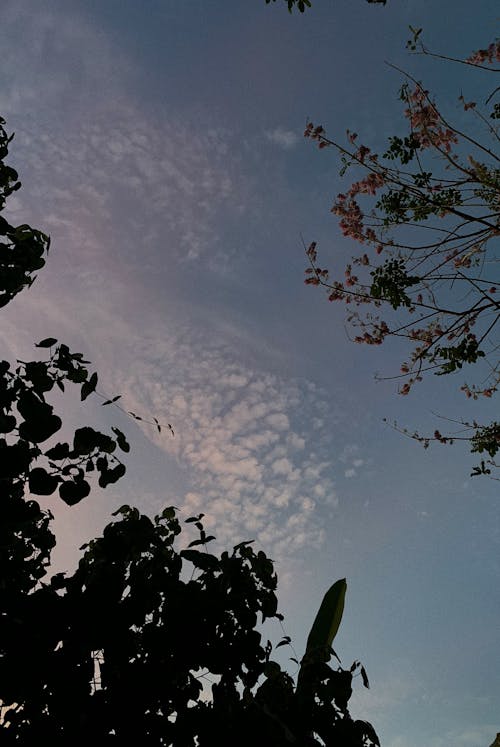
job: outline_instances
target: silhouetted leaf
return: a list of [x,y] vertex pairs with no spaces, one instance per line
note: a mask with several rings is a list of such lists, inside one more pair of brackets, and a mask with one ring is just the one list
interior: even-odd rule
[[88,496],[90,492],[90,486],[88,482],[84,480],[72,481],[74,480],[63,481],[59,488],[59,494],[62,500],[68,505],[74,505],[80,502],[84,498]]
[[70,449],[68,443],[57,443],[56,445],[45,452],[45,456],[53,460],[61,460],[67,458],[69,454]]
[[276,646],[276,648],[290,644],[291,640],[292,639],[288,636],[285,636]]
[[50,337],[44,339],[35,345],[36,347],[43,348],[48,348],[54,346],[57,342],[58,341],[54,338],[50,338]]
[[44,468],[36,468],[31,470],[29,476],[29,486],[30,492],[39,495],[50,495],[56,490],[60,480],[56,476],[50,475]]
[[118,395],[114,397],[103,402],[101,406],[105,406],[116,402],[117,400],[121,398],[121,395]]
[[184,550],[180,552],[181,557],[191,562],[194,566],[203,570],[216,570],[219,566],[219,562],[217,558],[210,554],[194,550]]
[[124,434],[116,427],[112,427],[112,430],[115,434],[117,438],[117,442],[120,449],[125,452],[130,452],[130,446],[127,441]]
[[19,427],[19,436],[27,441],[35,443],[40,443],[46,440],[57,432],[62,427],[62,422],[58,415],[48,415],[48,416],[36,418],[26,422],[22,422]]
[[0,413],[0,433],[9,433],[15,428],[17,423],[16,419],[13,415],[9,415]]
[[100,487],[104,488],[111,484],[115,483],[125,474],[126,470],[125,465],[119,463],[113,468],[105,470],[102,472],[98,480],[98,483]]
[[84,401],[91,393],[95,391],[97,385],[98,379],[97,373],[94,372],[88,381],[84,381],[81,388],[81,401]]

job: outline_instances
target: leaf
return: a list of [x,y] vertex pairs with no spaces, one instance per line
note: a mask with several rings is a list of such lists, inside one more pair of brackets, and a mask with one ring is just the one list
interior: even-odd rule
[[44,339],[35,345],[35,347],[44,348],[49,348],[53,346],[58,342],[55,338],[50,338],[50,337]]
[[265,677],[269,679],[273,679],[277,677],[281,674],[281,669],[280,665],[276,662],[272,661],[268,661],[264,667],[263,673]]
[[343,613],[345,596],[347,586],[345,578],[334,583],[326,593],[317,614],[307,639],[306,650],[298,676],[297,687],[297,693],[302,692],[306,678],[304,674],[309,668],[312,663],[328,661],[331,655],[331,645],[340,625]]
[[96,372],[94,372],[88,381],[84,381],[81,388],[81,401],[84,401],[91,393],[95,391],[97,385],[98,377]]
[[153,419],[156,424],[158,432],[161,433],[161,427],[158,421],[154,416]]
[[160,515],[162,519],[169,520],[174,519],[176,514],[176,507],[171,506],[165,508]]
[[330,649],[333,640],[339,628],[343,613],[345,596],[347,585],[345,579],[341,579],[331,586],[324,597],[308,637],[306,649],[306,655],[312,651],[320,649]]
[[84,480],[69,480],[62,483],[59,488],[59,494],[61,498],[66,504],[71,506],[78,503],[90,493],[90,484]]
[[9,415],[0,413],[0,433],[10,433],[16,427],[17,423],[16,419],[13,415]]
[[57,443],[56,445],[45,452],[46,457],[52,460],[61,460],[67,458],[69,454],[70,449],[68,443]]
[[35,443],[40,443],[46,440],[57,432],[62,427],[62,422],[58,415],[49,414],[51,415],[42,415],[39,417],[34,417],[31,421],[22,422],[19,427],[19,436],[27,441]]
[[117,439],[117,443],[120,449],[125,452],[130,452],[130,446],[127,441],[124,434],[116,427],[112,427],[112,431],[116,434]]
[[80,456],[91,454],[97,448],[100,452],[111,453],[116,449],[116,445],[114,441],[111,437],[94,430],[93,428],[85,426],[76,430],[74,435],[73,444],[73,448],[76,454]]
[[250,540],[248,541],[243,541],[234,546],[234,550],[238,550],[249,545],[254,543],[256,541],[254,540]]
[[361,671],[360,669],[362,680],[363,680],[363,684],[368,690],[370,687],[368,677],[365,669],[364,666],[361,666]]
[[219,568],[219,560],[213,555],[195,550],[191,550],[187,549],[180,552],[181,557],[189,561],[196,567],[204,571],[215,570]]
[[288,636],[285,636],[276,646],[276,648],[290,644],[291,640],[292,639]]
[[102,472],[98,480],[99,487],[105,488],[110,484],[115,483],[122,477],[123,477],[126,471],[125,465],[119,462],[114,468],[105,470]]
[[121,395],[118,395],[114,397],[103,402],[101,406],[105,406],[116,402],[117,400],[121,398]]
[[131,513],[131,508],[128,504],[124,504],[119,508],[113,512],[112,512],[111,516],[116,516],[121,515],[126,516]]
[[205,544],[205,540],[201,539],[196,539],[198,540],[193,540],[193,541],[189,543],[188,548],[189,548]]
[[34,468],[29,475],[29,488],[30,492],[39,495],[45,495],[43,496],[51,495],[57,488],[59,481],[57,477],[50,474],[43,468]]

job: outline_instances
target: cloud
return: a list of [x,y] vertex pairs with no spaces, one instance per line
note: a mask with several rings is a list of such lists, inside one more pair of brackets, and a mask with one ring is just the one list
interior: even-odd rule
[[[194,263],[203,257],[221,269],[231,252],[231,247],[220,250],[220,233],[222,224],[239,220],[250,202],[248,173],[241,169],[237,137],[217,124],[209,112],[185,112],[181,106],[157,108],[154,115],[145,111],[130,85],[137,74],[133,56],[119,47],[113,36],[92,25],[86,14],[73,7],[48,8],[5,1],[0,12],[4,43],[3,68],[5,83],[0,94],[0,111],[7,120],[7,130],[17,132],[11,148],[11,160],[19,171],[24,190],[7,204],[13,222],[29,222],[51,233],[55,245],[73,247],[75,252],[66,266],[68,277],[76,271],[86,284],[94,289],[101,273],[114,262],[139,264],[143,270],[159,271],[168,259]],[[88,273],[89,260],[100,267],[98,272]]]
[[257,366],[243,364],[233,346],[206,342],[215,338],[185,329],[162,339],[147,337],[134,340],[135,361],[127,372],[117,378],[113,385],[134,412],[166,413],[177,434],[173,440],[168,434],[156,437],[152,429],[144,430],[164,450],[175,457],[186,472],[188,487],[181,503],[185,516],[203,511],[205,524],[225,546],[247,539],[255,539],[276,560],[289,562],[302,551],[319,549],[325,538],[325,518],[338,504],[333,478],[333,461],[328,458],[329,442],[326,431],[313,432],[312,421],[319,412],[328,413],[328,402],[303,382],[286,379]]
[[344,477],[348,480],[357,476],[360,468],[365,464],[365,459],[358,456],[360,450],[358,445],[350,443],[345,446],[341,453],[339,458],[340,462],[351,465],[344,470]]
[[285,150],[289,150],[295,147],[299,140],[299,138],[296,132],[280,127],[276,127],[275,129],[266,131],[265,134],[267,140]]
[[457,728],[452,730],[448,730],[444,735],[427,738],[425,743],[412,738],[413,735],[398,735],[386,742],[387,747],[420,747],[420,745],[427,747],[448,747],[452,745],[459,747],[486,747],[492,743],[498,730],[498,724],[489,723],[491,724],[478,724],[463,728]]
[[[221,211],[239,213],[243,197],[245,178],[238,174],[237,163],[227,154],[229,134],[217,130],[198,131],[176,120],[147,121],[131,104],[117,104],[114,111],[96,110],[68,132],[60,123],[52,123],[46,128],[27,117],[17,129],[15,146],[16,160],[25,185],[17,201],[9,201],[8,208],[13,221],[22,221],[29,204],[30,220],[41,224],[60,245],[65,244],[77,248],[76,261],[85,258],[86,266],[90,257],[99,258],[100,271],[117,259],[158,270],[167,258],[193,262],[217,245]],[[46,189],[47,172],[50,172],[51,190]],[[141,258],[136,247],[141,246]],[[23,170],[23,161],[29,165]]]

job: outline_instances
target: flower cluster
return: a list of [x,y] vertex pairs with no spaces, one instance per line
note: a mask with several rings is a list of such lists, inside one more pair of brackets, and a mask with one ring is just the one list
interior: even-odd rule
[[481,49],[476,51],[465,60],[470,64],[479,65],[485,62],[492,64],[495,62],[500,62],[500,41],[492,42],[486,49]]
[[326,147],[331,144],[326,140],[326,132],[322,126],[316,126],[310,121],[306,126],[304,133],[304,138],[309,138],[318,142],[318,147],[321,149]]
[[353,238],[359,242],[364,243],[365,237],[363,222],[363,214],[359,205],[355,199],[344,194],[339,194],[334,204],[331,209],[332,213],[340,217],[339,226],[344,236]]
[[425,90],[418,84],[413,91],[407,95],[407,99],[408,107],[405,111],[405,115],[409,121],[414,135],[418,138],[419,146],[421,149],[432,147],[441,148],[448,153],[451,151],[451,145],[458,142],[457,136],[451,129],[445,126],[441,116],[435,105],[431,101],[428,96],[428,91]]
[[[406,396],[429,372],[439,375],[452,373],[484,360],[489,368],[478,387],[465,385],[461,388],[468,398],[491,397],[500,389],[500,365],[493,360],[497,345],[494,335],[500,310],[495,294],[500,288],[494,274],[494,264],[498,259],[489,239],[499,235],[498,208],[500,197],[500,172],[495,163],[481,162],[493,153],[471,135],[462,134],[440,111],[427,90],[415,81],[413,87],[405,83],[401,89],[409,135],[390,137],[388,150],[380,156],[359,142],[357,133],[347,129],[346,143],[338,143],[326,135],[325,128],[308,123],[304,135],[323,147],[334,146],[341,158],[341,177],[352,166],[361,172],[335,199],[330,211],[338,217],[342,235],[364,246],[362,252],[347,265],[344,276],[330,277],[328,270],[318,268],[315,241],[306,250],[310,264],[306,272],[305,283],[325,288],[330,302],[340,301],[348,305],[347,324],[355,331],[353,342],[379,346],[389,337],[405,338],[410,347],[396,377],[402,379],[398,392]],[[500,57],[500,44],[496,42],[468,58],[470,63],[492,62]],[[452,443],[453,439],[435,430],[434,436],[423,437],[407,433],[427,446],[432,441]],[[465,111],[479,109],[480,105],[461,96],[459,100]],[[464,153],[454,146],[459,142],[469,150]],[[491,437],[485,450],[491,455]],[[472,437],[464,436],[474,445]]]
[[372,171],[363,179],[353,183],[348,192],[349,196],[354,197],[358,194],[364,194],[375,195],[377,190],[381,188],[386,184],[386,180],[383,174],[379,172]]

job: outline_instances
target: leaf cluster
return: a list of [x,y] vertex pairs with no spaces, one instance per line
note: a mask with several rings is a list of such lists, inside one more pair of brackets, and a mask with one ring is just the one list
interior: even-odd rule
[[[36,230],[25,224],[13,226],[2,216],[0,216],[0,308],[8,303],[23,289],[31,286],[35,278],[35,272],[43,267],[45,263],[44,255],[48,254],[50,243],[49,237],[40,231]],[[4,163],[8,153],[8,146],[13,136],[8,136],[4,128],[5,120],[0,117],[0,212],[4,208],[6,200],[10,195],[21,187],[16,170]]]
[[[256,625],[267,619],[282,619],[277,611],[276,578],[272,561],[261,551],[255,552],[248,541],[218,555],[195,549],[196,539],[185,549],[177,549],[182,528],[173,506],[152,519],[125,505],[118,511],[119,517],[104,529],[103,535],[89,543],[73,576],[58,574],[29,595],[15,598],[0,619],[0,700],[14,706],[5,712],[5,744],[35,745],[42,736],[53,744],[85,744],[91,739],[103,745],[132,740],[145,745],[251,745],[326,744],[342,744],[358,747],[379,743],[373,728],[365,722],[351,720],[347,709],[356,662],[351,671],[331,668],[325,660],[308,661],[300,686],[271,658],[272,644],[264,642]],[[201,515],[187,520],[197,527],[201,544],[207,543]]]

